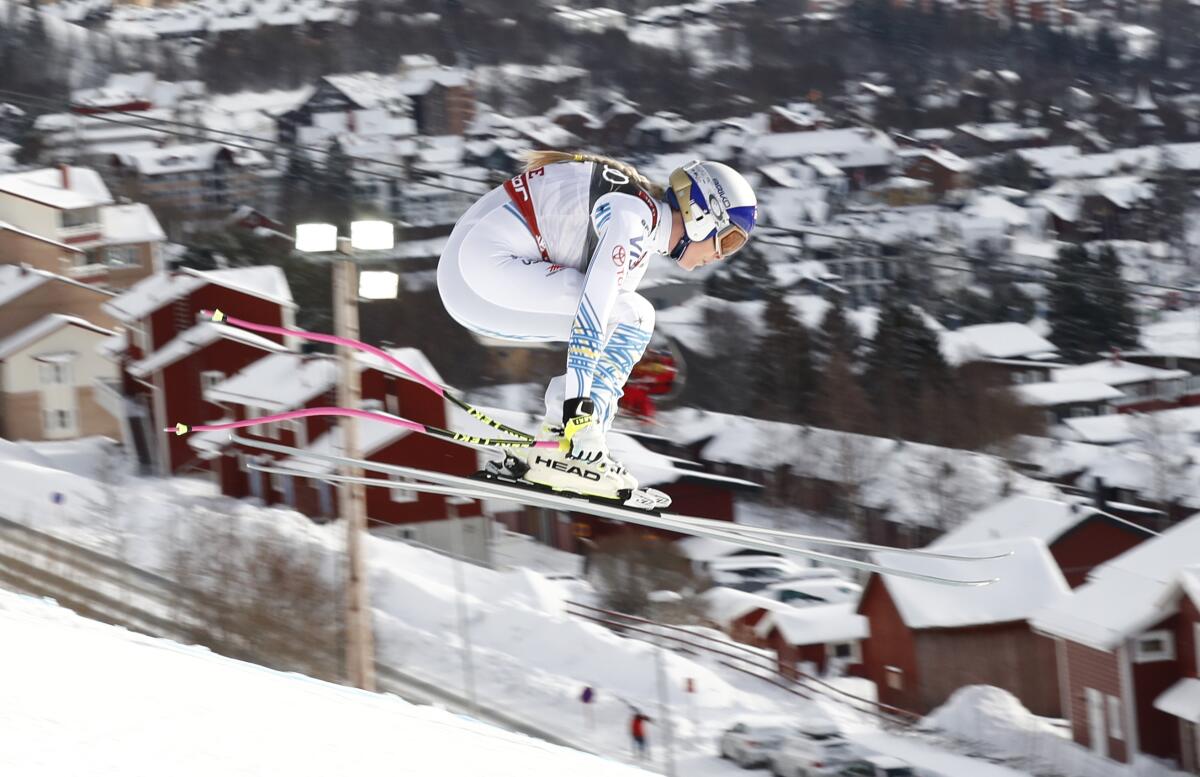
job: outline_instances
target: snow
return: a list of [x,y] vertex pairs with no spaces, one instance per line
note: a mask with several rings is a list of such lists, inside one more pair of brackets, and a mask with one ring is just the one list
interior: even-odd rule
[[852,168],[890,165],[894,160],[897,148],[895,142],[884,133],[866,128],[843,128],[757,135],[749,140],[744,153],[752,157],[772,161],[801,159],[810,156],[826,157],[840,168]]
[[279,352],[285,347],[254,333],[228,326],[219,325],[209,321],[203,321],[175,337],[168,343],[145,358],[128,366],[129,373],[136,377],[143,377],[164,368],[220,339],[229,339],[260,348],[268,352]]
[[134,203],[104,207],[100,211],[102,231],[107,244],[125,244],[155,242],[166,240],[166,236],[149,206],[142,203]]
[[1173,716],[1200,725],[1200,679],[1194,678],[1184,678],[1177,682],[1155,700],[1154,707]]
[[866,617],[855,612],[856,603],[838,603],[799,608],[773,609],[764,616],[755,627],[755,634],[764,639],[776,628],[787,643],[794,646],[847,642],[865,639],[869,636],[869,623]]
[[1145,324],[1141,327],[1140,337],[1143,348],[1142,353],[1191,358],[1200,358],[1200,324],[1198,320],[1199,309],[1194,308],[1189,310],[1163,312],[1159,321]]
[[1060,501],[1023,495],[1018,495],[1005,499],[971,515],[959,526],[931,543],[930,548],[941,548],[1005,538],[1032,537],[1050,545],[1087,518],[1098,513],[1095,509],[1076,502]]
[[107,187],[97,172],[89,168],[67,166],[69,187],[64,187],[63,173],[58,167],[0,175],[0,194],[9,194],[63,210],[79,209],[111,204],[113,200]]
[[[0,757],[5,773],[158,776],[165,767],[182,774],[249,773],[329,774],[367,765],[372,773],[410,766],[421,772],[508,771],[504,761],[481,766],[470,752],[498,745],[490,739],[462,743],[463,754],[439,738],[455,726],[468,725],[506,741],[529,742],[450,714],[218,658],[207,651],[140,637],[55,612],[56,629],[39,640],[31,627],[14,626],[4,599],[0,625],[5,636],[0,680],[7,692],[0,723],[23,748],[20,762],[7,750]],[[484,712],[495,709],[549,735],[614,759],[628,758],[628,705],[650,710],[658,722],[649,729],[657,765],[662,753],[655,648],[563,614],[566,598],[588,600],[582,583],[555,583],[525,569],[506,573],[467,564],[458,569],[443,555],[370,536],[365,542],[379,659],[452,696],[463,687],[456,581],[460,581],[474,661],[476,691]],[[123,557],[148,570],[170,576],[174,549],[204,542],[206,531],[269,532],[270,541],[289,544],[300,557],[313,551],[328,569],[342,551],[344,526],[316,526],[294,512],[222,498],[208,479],[130,477],[118,483],[119,510],[103,517],[87,506],[104,501],[103,489],[82,467],[53,468],[64,457],[81,455],[93,443],[66,446],[0,444],[0,493],[19,495],[4,504],[7,517]],[[949,752],[921,738],[881,733],[876,722],[828,699],[807,702],[710,659],[667,652],[662,655],[675,741],[677,772],[702,777],[742,774],[715,757],[716,736],[734,722],[761,719],[788,726],[801,717],[834,719],[857,749],[906,759],[926,777],[1020,777],[1025,773]],[[578,698],[583,685],[596,688],[595,728],[586,728]],[[135,643],[127,660],[101,643],[100,633]],[[830,681],[852,693],[870,697],[874,686],[851,678]],[[523,777],[540,769],[537,752],[518,763]],[[582,769],[595,759],[576,755],[577,760],[554,767]],[[380,752],[379,762],[355,763],[346,742],[366,759]],[[413,720],[437,722],[430,731],[405,727]],[[679,690],[690,677],[698,691],[685,697]],[[52,492],[66,495],[54,510],[47,510]],[[217,665],[235,672],[228,681],[220,678]],[[162,668],[179,660],[178,672]],[[529,746],[560,753],[539,742]],[[422,759],[443,758],[433,767]]]
[[65,325],[72,325],[77,326],[104,336],[111,336],[113,332],[76,317],[62,314],[50,314],[29,325],[0,341],[0,360],[6,359],[55,332]]
[[[1141,432],[1138,425],[1143,425],[1141,420],[1144,416],[1123,413],[1101,416],[1070,419],[1065,419],[1063,423],[1079,441],[1101,445],[1111,445],[1138,440]],[[1157,411],[1152,414],[1153,423],[1160,429],[1174,433],[1200,435],[1200,407],[1183,407]]]
[[948,577],[979,579],[995,578],[997,582],[981,587],[957,587],[892,576],[881,577],[906,626],[913,629],[936,628],[957,628],[1027,620],[1041,608],[1061,602],[1069,595],[1069,589],[1058,566],[1042,541],[1029,537],[1016,537],[952,546],[938,546],[939,551],[968,555],[990,555],[1007,552],[1012,554],[996,559],[967,562],[921,557],[889,552],[876,552],[871,555],[876,562],[906,570]]
[[1087,582],[1068,597],[1038,613],[1032,622],[1037,630],[1092,646],[1101,650],[1110,650],[1122,641],[1166,617],[1163,594],[1176,580],[1181,569],[1195,563],[1200,542],[1200,514],[1173,526],[1158,536],[1149,539],[1093,570]]
[[0,265],[0,307],[29,293],[55,276],[43,271],[16,265]]
[[1047,734],[1057,736],[1057,729],[1039,717],[1030,713],[1011,692],[984,684],[958,688],[947,701],[924,718],[922,726],[953,734],[969,741],[988,742],[1000,747],[1008,744],[1012,750],[1020,751],[1020,747],[1011,747],[1014,736],[1023,737],[1029,734]]
[[633,767],[500,729],[436,707],[413,705],[394,696],[369,693],[218,656],[207,650],[143,636],[88,620],[47,602],[0,591],[0,628],[5,634],[0,680],[6,692],[0,720],[8,744],[0,755],[0,768],[7,773],[138,777],[170,773],[183,776],[288,774],[294,776],[394,772],[528,776],[574,774],[580,777],[645,774]]
[[333,388],[338,372],[338,366],[333,358],[320,356],[308,357],[293,353],[277,353],[263,357],[205,392],[205,399],[214,402],[253,406],[276,412],[298,408],[313,397]]
[[1037,358],[1057,351],[1056,347],[1024,323],[995,323],[968,326],[941,334],[941,350],[948,360],[955,365],[974,360],[989,359]]
[[202,143],[172,145],[154,149],[129,151],[118,155],[122,163],[135,168],[141,176],[176,175],[208,171],[214,168],[218,155],[224,152],[229,153],[233,164],[240,167],[248,166],[265,167],[269,165],[268,159],[256,150],[223,146],[217,143],[206,142]]
[[1037,407],[1050,407],[1073,403],[1096,402],[1123,397],[1123,392],[1105,383],[1081,380],[1067,383],[1055,382],[1030,383],[1013,386],[1012,389],[1023,403]]
[[128,323],[135,323],[167,304],[187,295],[208,283],[215,284],[288,306],[294,305],[285,274],[277,266],[252,266],[223,270],[201,271],[185,268],[177,271],[161,272],[140,281],[118,297],[105,303],[104,310],[116,318]]

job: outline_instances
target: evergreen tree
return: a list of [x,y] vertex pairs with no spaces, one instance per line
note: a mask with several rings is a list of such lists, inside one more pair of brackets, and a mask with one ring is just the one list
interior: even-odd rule
[[1132,348],[1138,346],[1139,330],[1128,287],[1121,274],[1121,261],[1112,246],[1105,246],[1099,251],[1096,261],[1096,279],[1101,288],[1092,297],[1097,307],[1097,319],[1106,350],[1113,348]]
[[1121,263],[1114,250],[1106,245],[1094,259],[1082,245],[1072,245],[1061,249],[1054,265],[1054,283],[1050,289],[1048,317],[1051,328],[1050,339],[1067,359],[1078,362],[1092,361],[1108,349],[1136,346],[1138,340],[1138,329],[1127,286],[1121,275]]
[[856,365],[859,351],[861,347],[861,336],[856,326],[847,318],[843,294],[834,294],[830,305],[826,310],[818,329],[814,334],[813,348],[817,360],[823,367],[828,364],[836,353],[841,354],[851,369]]
[[821,372],[813,410],[813,420],[818,426],[849,432],[868,434],[874,432],[877,423],[868,397],[853,372],[851,364],[844,352],[834,351]]
[[948,383],[949,369],[941,354],[938,335],[928,327],[916,309],[905,301],[911,294],[905,287],[911,283],[903,275],[888,290],[881,305],[875,335],[872,339],[865,360],[864,384],[878,411],[883,433],[889,436],[909,436],[920,431],[913,428],[913,420],[919,417],[918,409],[922,396],[929,391],[942,389]]
[[283,217],[286,223],[293,225],[306,222],[318,217],[316,202],[317,172],[306,152],[292,145],[289,150],[282,182],[282,195]]
[[705,290],[708,295],[732,301],[742,301],[760,299],[776,289],[776,281],[764,256],[751,242],[733,258],[720,264],[716,271],[706,279]]
[[1073,244],[1060,248],[1052,267],[1053,283],[1049,290],[1049,302],[1047,317],[1050,327],[1050,339],[1064,357],[1072,361],[1090,361],[1102,347],[1097,336],[1097,323],[1094,319],[1095,309],[1086,286],[1095,280],[1086,250],[1082,245]]
[[339,142],[334,141],[325,157],[318,180],[317,190],[321,208],[325,220],[338,225],[341,234],[349,234],[349,224],[356,215],[356,190],[353,176],[351,160]]
[[756,415],[767,419],[796,422],[809,419],[817,382],[811,338],[806,327],[798,320],[783,294],[776,290],[768,294],[763,315],[763,332],[756,343],[751,365],[752,379],[753,409]]

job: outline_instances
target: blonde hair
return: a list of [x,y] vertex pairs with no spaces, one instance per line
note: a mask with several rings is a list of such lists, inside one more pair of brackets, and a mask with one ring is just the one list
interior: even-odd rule
[[632,182],[644,189],[656,199],[662,199],[665,195],[665,187],[652,182],[631,165],[603,155],[579,152],[575,153],[545,150],[523,152],[520,156],[524,162],[524,172],[562,162],[592,162],[602,164],[616,169],[628,176]]

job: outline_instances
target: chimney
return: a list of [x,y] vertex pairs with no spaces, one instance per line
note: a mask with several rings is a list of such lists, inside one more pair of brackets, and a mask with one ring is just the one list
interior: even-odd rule
[[60,163],[58,166],[61,178],[61,186],[64,190],[68,190],[71,188],[70,183],[70,168],[68,164],[64,163]]
[[1111,360],[1112,364],[1117,365],[1121,365],[1121,353],[1119,349],[1114,346],[1111,350]]

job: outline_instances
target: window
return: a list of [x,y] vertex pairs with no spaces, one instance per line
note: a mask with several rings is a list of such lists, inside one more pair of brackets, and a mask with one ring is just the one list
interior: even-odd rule
[[1145,633],[1136,639],[1134,657],[1135,663],[1145,663],[1158,661],[1171,660],[1175,659],[1175,648],[1173,634],[1167,630],[1158,630]]
[[105,263],[110,266],[135,266],[141,264],[138,246],[109,246],[105,251]]
[[225,373],[217,370],[207,370],[200,373],[200,380],[202,391],[208,391],[225,379]]
[[1121,720],[1121,707],[1119,698],[1108,694],[1107,699],[1108,708],[1107,713],[1108,717],[1109,737],[1115,740],[1123,740],[1123,734]]
[[[419,494],[411,489],[401,488],[389,488],[390,500],[395,503],[414,503],[418,501]],[[387,478],[393,483],[407,483],[412,482],[407,478],[392,474]]]
[[903,690],[904,686],[903,679],[903,670],[897,667],[891,666],[885,666],[886,686],[893,690]]
[[71,382],[71,369],[69,363],[41,363],[39,366],[39,379],[42,386],[61,385],[69,385]]
[[76,423],[76,414],[74,410],[42,410],[43,430],[47,436],[73,433]]
[[67,210],[61,211],[61,228],[68,229],[98,223],[98,219],[96,210],[92,208],[85,208],[83,209]]

